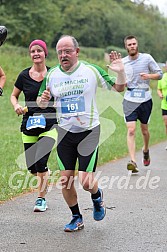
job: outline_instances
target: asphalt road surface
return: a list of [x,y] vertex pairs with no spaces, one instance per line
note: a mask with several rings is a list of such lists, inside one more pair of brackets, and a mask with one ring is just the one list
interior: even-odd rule
[[97,168],[96,176],[99,178],[99,185],[103,189],[105,202],[107,209],[106,216],[102,221],[98,222],[94,221],[92,215],[92,204],[89,193],[84,191],[79,185],[76,178],[76,183],[80,208],[84,219],[84,229],[77,232],[67,233],[63,231],[63,226],[71,220],[71,214],[63,199],[59,185],[52,186],[47,195],[48,211],[41,213],[33,213],[33,206],[38,192],[31,193],[17,197],[0,205],[0,251],[3,252],[63,252],[90,252],[107,252],[111,251],[116,252],[124,252],[128,251],[133,252],[143,252],[147,251],[160,252],[167,251],[167,152],[165,149],[167,142],[164,142],[150,147],[151,163],[147,168],[142,165],[142,151],[137,152],[137,161],[140,172],[137,174],[131,174],[126,169],[126,165],[129,158],[128,156],[122,159],[111,162],[103,166]]

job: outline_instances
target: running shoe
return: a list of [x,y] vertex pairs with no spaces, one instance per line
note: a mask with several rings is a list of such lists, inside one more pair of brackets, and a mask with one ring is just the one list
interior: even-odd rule
[[34,212],[42,212],[46,211],[48,207],[47,208],[46,202],[47,201],[42,198],[38,198],[35,203],[34,210]]
[[149,150],[146,152],[143,151],[143,162],[144,166],[149,166],[150,162],[150,159]]
[[70,223],[65,225],[64,230],[66,232],[72,232],[80,230],[84,228],[83,220],[82,215],[74,215],[73,214],[72,219]]
[[92,199],[93,203],[93,218],[97,221],[98,221],[102,220],[105,216],[106,212],[106,208],[103,200],[103,193],[101,189],[99,189],[101,194],[101,196],[100,197],[96,199]]
[[166,145],[165,150],[167,150],[167,146]]
[[139,172],[138,167],[137,169],[137,164],[135,162],[131,160],[131,161],[128,162],[127,166],[127,170],[132,171],[132,173],[136,173]]

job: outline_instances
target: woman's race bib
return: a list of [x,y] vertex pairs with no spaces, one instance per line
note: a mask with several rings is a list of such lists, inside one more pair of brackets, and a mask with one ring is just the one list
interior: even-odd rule
[[28,130],[36,128],[45,128],[46,126],[46,120],[44,116],[42,115],[38,115],[40,116],[29,116],[29,117],[26,124],[26,129]]

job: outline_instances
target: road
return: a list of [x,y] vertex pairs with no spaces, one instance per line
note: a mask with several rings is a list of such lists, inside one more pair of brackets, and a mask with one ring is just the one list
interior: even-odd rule
[[76,181],[76,185],[78,189],[78,196],[80,208],[84,219],[85,228],[79,232],[67,233],[63,231],[64,224],[68,223],[71,217],[70,212],[62,197],[61,191],[58,185],[51,187],[47,195],[48,209],[45,213],[33,213],[33,205],[36,199],[37,192],[31,193],[17,197],[0,205],[0,252],[43,252],[48,251],[63,252],[67,251],[71,252],[75,251],[84,252],[94,251],[99,252],[104,251],[123,252],[127,251],[134,252],[142,252],[149,251],[158,252],[167,251],[167,152],[165,148],[167,141],[150,147],[151,163],[147,168],[142,165],[142,151],[137,152],[137,161],[140,171],[138,174],[130,174],[126,169],[126,164],[129,159],[128,156],[122,159],[110,162],[103,166],[98,167],[96,175],[99,179],[99,183],[103,190],[107,211],[105,219],[99,222],[94,221],[92,217],[92,204],[89,193],[82,190]]

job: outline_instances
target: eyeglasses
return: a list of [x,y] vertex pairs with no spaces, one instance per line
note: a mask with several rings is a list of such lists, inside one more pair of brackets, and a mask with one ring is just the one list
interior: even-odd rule
[[66,54],[64,55],[70,54],[76,50],[73,49],[67,49],[65,50],[61,50],[57,51],[57,54],[59,55]]

